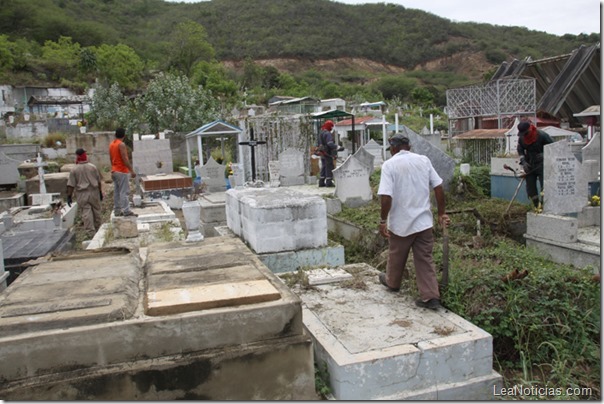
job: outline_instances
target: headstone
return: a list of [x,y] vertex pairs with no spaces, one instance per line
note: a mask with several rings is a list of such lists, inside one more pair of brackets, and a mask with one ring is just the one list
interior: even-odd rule
[[368,143],[363,146],[363,148],[374,156],[374,165],[377,166],[381,166],[384,160],[382,149],[382,146],[378,144],[375,140],[371,139]]
[[370,176],[373,173],[375,156],[367,151],[367,150],[363,148],[359,148],[355,154],[354,154],[357,159],[368,168]]
[[336,183],[335,195],[346,207],[358,207],[366,204],[371,201],[373,196],[369,180],[370,172],[367,166],[357,158],[356,154],[348,157],[344,163],[333,171],[334,178]]
[[20,177],[18,169],[20,162],[9,157],[5,153],[0,152],[0,185],[13,185],[18,183]]
[[559,141],[544,147],[544,212],[554,214],[563,214],[580,212],[587,204],[588,200],[588,187],[586,178],[583,174],[582,165],[575,154],[571,152],[569,143],[565,141]]
[[242,164],[232,164],[233,177],[235,186],[235,188],[240,188],[244,186],[245,182],[245,178]]
[[282,186],[305,185],[304,157],[304,153],[299,150],[290,148],[282,152],[279,156],[279,169],[280,167],[279,177],[280,185]]
[[173,172],[173,162],[169,139],[155,139],[155,135],[143,135],[139,141],[135,140],[133,142],[132,162],[137,171],[137,174],[147,175],[162,174],[169,174]]
[[38,169],[39,185],[39,193],[42,194],[46,194],[46,187],[44,177],[44,166],[46,166],[46,163],[43,163],[40,154],[38,154],[38,156],[36,160],[36,165]]
[[600,156],[601,148],[600,133],[596,133],[589,142],[582,150],[582,163],[584,175],[588,185],[590,197],[600,192],[600,181],[601,163]]
[[439,148],[435,146],[407,127],[403,125],[400,131],[402,133],[410,139],[411,148],[411,152],[427,156],[430,160],[435,170],[443,180],[443,186],[447,191],[453,179],[453,175],[456,161]]
[[201,173],[202,181],[207,184],[207,188],[208,192],[222,192],[226,191],[225,170],[225,165],[219,164],[210,156],[207,162],[201,169]]
[[268,162],[269,174],[269,183],[270,187],[279,187],[280,185],[280,180],[279,182],[280,174],[280,165],[279,161],[270,161]]

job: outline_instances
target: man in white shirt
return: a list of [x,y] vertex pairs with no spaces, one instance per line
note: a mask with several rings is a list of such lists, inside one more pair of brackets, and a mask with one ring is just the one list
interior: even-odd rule
[[389,139],[391,156],[382,166],[381,177],[378,192],[381,202],[381,218],[379,229],[382,236],[389,239],[389,254],[386,272],[380,274],[379,281],[392,291],[398,291],[402,280],[406,273],[405,268],[409,253],[412,250],[420,299],[416,301],[417,306],[437,310],[440,306],[440,295],[435,266],[432,257],[434,240],[433,231],[433,217],[430,201],[430,189],[434,190],[438,212],[438,223],[446,227],[451,221],[445,211],[445,197],[442,181],[427,157],[410,152],[410,140],[402,134],[396,134]]

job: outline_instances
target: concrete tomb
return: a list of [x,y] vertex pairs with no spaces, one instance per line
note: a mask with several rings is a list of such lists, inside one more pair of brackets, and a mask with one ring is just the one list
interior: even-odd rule
[[298,283],[291,288],[303,301],[303,322],[313,340],[315,361],[318,367],[327,366],[331,391],[336,400],[485,400],[494,399],[493,391],[499,391],[502,385],[502,377],[493,370],[492,336],[479,328],[444,308],[434,311],[416,307],[411,297],[402,293],[389,292],[377,281],[378,270],[365,264],[351,264],[325,270],[326,274],[321,281],[315,272],[308,274],[309,284],[313,276],[313,288],[303,287]]
[[303,330],[301,301],[257,259],[239,239],[218,237],[195,245],[182,242],[158,244],[136,250],[115,249],[111,251],[87,252],[51,259],[33,267],[0,295],[0,356],[4,359],[0,364],[0,396],[9,400],[177,400],[315,400],[313,356],[310,337]]
[[226,192],[226,218],[228,229],[246,243],[274,273],[293,271],[302,266],[333,265],[340,265],[344,263],[344,251],[341,245],[329,246],[327,238],[326,202],[319,196],[295,191],[289,188],[250,188],[241,190],[230,190]]
[[112,213],[109,223],[104,223],[88,245],[86,247],[87,250],[94,250],[107,247],[114,247],[135,248],[142,245],[148,245],[155,242],[167,241],[164,239],[168,237],[172,240],[179,240],[183,239],[182,225],[166,201],[159,200],[157,201],[145,201],[139,206],[134,206],[130,208],[138,217],[117,217]]
[[335,194],[338,199],[346,206],[351,207],[360,207],[372,201],[373,195],[369,182],[370,170],[367,165],[358,158],[355,153],[347,158],[345,162],[334,170],[333,173],[336,185]]
[[178,172],[174,172],[169,174],[154,174],[141,176],[141,186],[143,199],[150,201],[157,201],[161,200],[166,201],[171,208],[180,209],[184,200],[193,193],[193,179],[189,176]]
[[299,150],[290,148],[283,151],[279,156],[279,176],[280,186],[304,185],[306,182],[306,178],[304,168],[304,153]]

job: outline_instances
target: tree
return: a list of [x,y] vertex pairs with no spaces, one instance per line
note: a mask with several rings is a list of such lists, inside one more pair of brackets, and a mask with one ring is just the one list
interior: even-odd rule
[[434,101],[434,96],[427,88],[423,87],[417,87],[411,91],[411,95],[413,102],[423,107],[427,107],[433,105]]
[[109,86],[101,85],[97,87],[92,98],[91,107],[89,118],[91,124],[102,130],[112,130],[119,126],[126,127],[125,124],[131,121],[128,111],[128,101],[124,96],[120,87],[116,82]]
[[71,37],[67,37],[61,36],[57,42],[51,41],[45,41],[44,45],[42,48],[42,57],[44,66],[50,70],[53,78],[55,79],[66,78],[72,78],[76,75],[80,52],[80,45],[77,43],[73,43]]
[[133,49],[126,45],[120,44],[114,46],[103,44],[96,50],[96,60],[100,78],[108,83],[117,83],[123,88],[127,90],[133,90],[137,88],[143,73],[144,68],[144,64],[142,60]]
[[12,48],[13,50],[13,44],[8,39],[8,35],[0,35],[0,68],[4,70],[13,70],[15,63]]
[[384,77],[374,84],[374,89],[380,91],[385,99],[391,99],[396,96],[404,100],[408,99],[413,88],[416,84],[415,80],[402,77],[395,77],[391,76],[389,77]]
[[207,62],[203,61],[198,63],[192,68],[191,78],[191,82],[195,84],[200,85],[211,91],[214,95],[227,98],[232,98],[236,96],[239,87],[236,82],[228,78],[225,68],[219,62]]
[[185,21],[177,25],[172,35],[170,45],[170,65],[175,67],[186,75],[190,76],[192,68],[198,61],[210,61],[214,59],[215,51],[207,39],[207,34],[203,26],[193,21]]
[[155,132],[166,129],[182,132],[193,130],[203,124],[217,119],[218,101],[212,97],[211,93],[200,86],[194,88],[187,77],[183,75],[177,75],[161,72],[150,82],[145,94],[136,98],[134,103],[142,123],[147,124],[150,131]]

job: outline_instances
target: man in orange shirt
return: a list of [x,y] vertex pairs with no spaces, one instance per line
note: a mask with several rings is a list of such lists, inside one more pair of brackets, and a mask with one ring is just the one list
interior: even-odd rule
[[111,175],[114,186],[114,216],[138,216],[130,210],[128,197],[129,195],[129,177],[137,177],[128,157],[127,147],[123,141],[125,137],[125,130],[122,128],[117,128],[115,134],[115,140],[109,145],[109,151],[112,167]]

